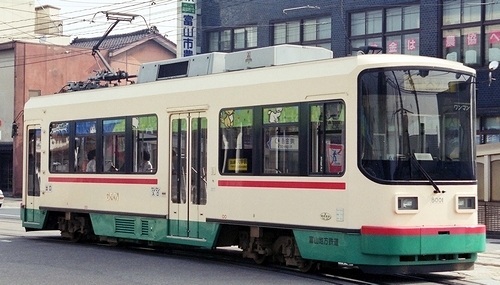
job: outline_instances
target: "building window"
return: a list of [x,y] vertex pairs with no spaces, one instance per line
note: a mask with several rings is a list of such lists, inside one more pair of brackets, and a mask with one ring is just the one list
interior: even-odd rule
[[494,60],[500,60],[500,3],[492,1],[454,0],[445,0],[443,3],[443,58],[450,60],[462,62],[467,65],[483,66]]
[[273,45],[286,44],[295,44],[309,46],[317,46],[324,47],[331,50],[331,17],[319,17],[321,18],[305,19],[285,22],[283,23],[275,23],[273,26]]
[[257,26],[249,26],[247,27],[238,28],[232,29],[226,29],[217,31],[213,31],[208,33],[208,45],[209,52],[221,51],[225,52],[229,52],[237,50],[242,50],[257,47]]
[[388,53],[394,53],[419,55],[419,47],[420,9],[418,5],[411,5],[413,6],[399,7],[354,13],[350,15],[351,26],[350,39],[352,48],[355,49],[365,46],[370,46],[381,47]]
[[476,22],[480,21],[481,11],[481,5],[480,1],[466,0],[459,1],[455,0],[443,0],[443,25],[463,24],[466,23]]
[[487,41],[486,44],[485,62],[488,63],[492,61],[500,61],[500,24],[496,25],[490,25],[485,27],[485,32]]
[[480,120],[480,126],[479,124],[477,135],[478,133],[478,139],[480,144],[500,143],[500,117],[484,117]]
[[481,45],[481,36],[480,27],[472,27],[468,28],[458,29],[443,30],[443,44],[445,56],[446,59],[455,61],[459,61],[469,65],[475,65],[480,63]]

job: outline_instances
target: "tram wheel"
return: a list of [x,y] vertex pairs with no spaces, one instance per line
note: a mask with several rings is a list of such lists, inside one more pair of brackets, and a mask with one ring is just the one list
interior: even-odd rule
[[298,265],[298,269],[302,272],[306,273],[307,272],[311,272],[315,267],[315,262],[314,262],[310,260],[302,260]]
[[69,240],[72,242],[77,243],[82,241],[83,239],[83,234],[79,232],[72,232],[74,233],[70,233]]
[[260,265],[264,264],[267,258],[267,256],[262,254],[256,254],[253,258],[253,259],[255,263]]

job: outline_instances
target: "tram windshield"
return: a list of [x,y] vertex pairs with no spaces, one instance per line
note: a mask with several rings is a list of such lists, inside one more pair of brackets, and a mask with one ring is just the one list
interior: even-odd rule
[[363,173],[372,179],[387,183],[393,182],[411,181],[464,180],[475,180],[474,155],[473,147],[474,141],[474,130],[473,119],[475,115],[473,76],[469,74],[463,74],[440,70],[418,69],[378,69],[365,71],[359,77],[358,137],[359,167]]

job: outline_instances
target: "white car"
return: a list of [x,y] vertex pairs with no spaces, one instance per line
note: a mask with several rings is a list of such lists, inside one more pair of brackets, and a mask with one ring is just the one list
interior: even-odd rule
[[0,208],[3,204],[4,200],[4,196],[2,190],[0,190]]

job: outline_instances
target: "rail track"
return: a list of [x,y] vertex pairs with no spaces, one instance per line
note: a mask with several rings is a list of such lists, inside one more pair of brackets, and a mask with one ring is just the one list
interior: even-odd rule
[[[86,242],[84,246],[102,246],[118,250],[129,251],[134,251],[148,255],[154,255],[204,260],[216,263],[221,263],[248,268],[252,270],[270,271],[279,274],[291,275],[309,281],[313,280],[321,284],[358,285],[373,285],[377,284],[382,285],[438,284],[451,285],[486,285],[488,284],[472,281],[468,281],[465,276],[441,274],[437,273],[430,274],[408,275],[379,275],[365,274],[356,268],[349,266],[337,266],[318,268],[311,273],[303,273],[298,270],[282,266],[269,264],[260,265],[255,263],[251,260],[242,258],[240,250],[233,248],[222,248],[215,250],[197,249],[172,246],[150,247],[133,244],[123,243],[114,244],[98,242]],[[27,233],[17,226],[20,224],[19,220],[6,217],[0,217],[0,241],[7,241],[13,238],[26,238],[39,240],[52,243],[73,243],[55,234],[57,232],[31,233]]]

